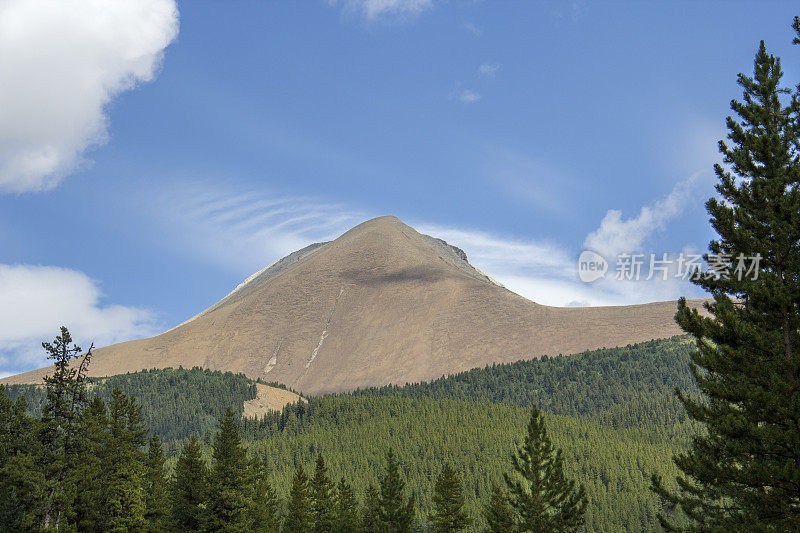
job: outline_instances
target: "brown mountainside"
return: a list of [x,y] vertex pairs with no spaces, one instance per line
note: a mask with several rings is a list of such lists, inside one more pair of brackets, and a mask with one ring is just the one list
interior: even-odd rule
[[[362,223],[330,243],[308,246],[254,275],[224,299],[191,320],[152,338],[122,343],[96,350],[90,369],[95,377],[155,368],[196,366],[245,373],[248,377],[280,382],[304,394],[344,391],[366,386],[422,381],[496,362],[508,362],[561,353],[570,354],[590,349],[622,345],[680,334],[674,321],[675,301],[621,307],[561,308],[539,305],[503,288],[469,265],[459,249],[415,231],[394,217],[382,217]],[[6,383],[39,383],[49,369],[41,369],[0,380]]]

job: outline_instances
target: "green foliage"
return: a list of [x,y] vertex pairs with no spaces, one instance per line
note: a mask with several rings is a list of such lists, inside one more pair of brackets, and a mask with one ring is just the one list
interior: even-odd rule
[[508,502],[508,498],[504,491],[497,485],[493,484],[490,498],[485,507],[483,514],[486,524],[485,533],[505,533],[514,531],[515,524],[513,511]]
[[245,532],[250,530],[251,509],[254,504],[251,500],[253,489],[248,472],[248,465],[247,453],[240,441],[236,414],[229,408],[220,423],[220,428],[214,443],[211,469],[209,475],[207,506],[204,522],[205,529],[212,531]]
[[449,463],[445,463],[438,477],[434,487],[433,502],[433,511],[430,516],[429,521],[432,531],[438,533],[448,533],[461,531],[467,528],[473,522],[465,512],[461,478]]
[[[681,302],[676,318],[681,327],[696,338],[699,350],[692,355],[692,370],[703,396],[679,395],[690,418],[702,424],[704,431],[694,439],[690,449],[674,458],[682,473],[678,480],[680,491],[672,492],[661,486],[660,478],[654,475],[654,488],[675,510],[676,506],[692,520],[690,530],[707,531],[714,530],[788,531],[800,528],[800,312],[800,94],[781,87],[781,61],[768,53],[762,40],[755,58],[753,78],[740,74],[738,80],[743,90],[743,100],[730,102],[736,118],[727,117],[728,141],[718,143],[726,166],[715,165],[720,199],[710,198],[706,206],[719,239],[710,242],[710,252],[728,265],[716,275],[696,277],[694,282],[715,296],[707,308],[711,316],[702,316]],[[741,270],[739,258],[759,255],[761,259],[752,272]]]
[[364,510],[362,519],[361,528],[364,533],[377,533],[382,532],[380,516],[380,493],[378,489],[374,484],[370,484],[365,492],[364,505]]
[[351,485],[342,477],[336,489],[336,511],[333,531],[336,533],[355,533],[359,531],[359,523],[360,519],[358,502],[354,491]]
[[512,457],[515,476],[503,474],[510,493],[509,501],[517,516],[516,530],[526,532],[565,532],[576,531],[583,524],[587,501],[584,487],[575,488],[575,481],[566,479],[563,469],[563,453],[561,449],[555,450],[547,433],[544,421],[538,409],[534,406],[524,440]]
[[167,505],[167,490],[165,466],[165,461],[160,441],[157,435],[153,435],[149,440],[147,457],[145,463],[145,518],[149,530],[154,532],[161,531],[166,527]]
[[414,496],[407,497],[404,492],[405,482],[401,477],[399,465],[391,447],[386,455],[387,464],[385,473],[380,480],[380,494],[378,510],[378,515],[382,529],[390,533],[406,533],[411,531],[414,517]]
[[141,409],[132,398],[128,398],[120,390],[114,389],[109,407],[109,430],[104,445],[104,455],[107,460],[103,466],[103,471],[106,499],[104,503],[107,520],[104,529],[108,531],[127,531],[144,529],[146,524],[145,517],[145,455],[143,451],[147,431],[141,415]]
[[[502,474],[509,469],[508,458],[515,448],[515,438],[522,435],[531,413],[528,409],[511,405],[459,400],[430,400],[375,396],[371,397],[327,396],[289,407],[283,415],[264,418],[244,435],[251,453],[262,458],[271,472],[271,480],[278,493],[288,494],[296,464],[310,468],[319,453],[325,455],[329,476],[337,478],[344,476],[360,494],[384,474],[380,470],[386,449],[393,448],[403,461],[404,474],[422,516],[427,516],[432,510],[433,485],[442,463],[450,462],[463,478],[466,509],[478,521],[474,527],[478,530],[484,526],[481,511],[490,494],[492,483],[502,483]],[[671,455],[683,448],[693,432],[692,424],[675,422],[667,427],[648,422],[650,416],[643,416],[641,428],[613,429],[593,417],[574,418],[544,414],[552,441],[563,449],[565,474],[570,478],[582,480],[590,500],[586,513],[587,530],[640,531],[659,531],[656,515],[662,508],[658,498],[648,490],[651,473],[657,469],[675,475],[678,469],[670,462]]]
[[[136,399],[143,408],[142,413],[148,427],[158,435],[167,448],[166,455],[177,455],[184,441],[192,435],[211,437],[218,428],[218,422],[224,415],[226,409],[230,408],[238,415],[242,415],[244,402],[256,398],[256,385],[243,375],[197,368],[190,369],[174,369],[152,370],[94,379],[90,386],[90,393],[101,397],[104,401],[109,402],[114,389],[118,389],[128,396]],[[41,386],[25,385],[16,385],[8,388],[9,397],[13,399],[23,395],[28,401],[31,415],[40,416],[45,397]]]
[[[681,450],[694,429],[691,423],[679,420],[680,403],[665,391],[692,379],[679,374],[686,367],[692,345],[678,338],[617,349],[481,369],[427,384],[315,398],[261,418],[237,420],[242,448],[247,448],[247,519],[255,531],[276,531],[280,516],[294,529],[313,528],[313,503],[308,485],[305,511],[297,513],[297,490],[290,494],[296,468],[313,469],[316,458],[324,453],[327,478],[344,479],[353,496],[345,506],[347,519],[339,521],[340,487],[334,502],[336,531],[382,531],[379,514],[381,494],[368,489],[384,477],[385,451],[392,447],[401,459],[407,493],[414,493],[418,527],[429,528],[428,518],[434,510],[435,481],[445,462],[462,476],[465,512],[476,520],[467,530],[479,531],[488,525],[483,512],[492,495],[492,485],[500,482],[530,413],[525,408],[494,394],[503,389],[525,404],[537,398],[572,416],[545,415],[552,440],[563,450],[565,475],[583,481],[590,499],[586,515],[586,530],[646,531],[658,528],[656,514],[663,509],[655,496],[648,491],[650,472],[660,470],[667,476],[678,474],[668,457]],[[137,373],[106,379],[92,385],[91,393],[111,398],[106,388],[114,383],[133,384],[137,394],[153,395],[142,407],[141,417],[175,426],[165,430],[175,440],[161,438],[171,476],[167,498],[170,529],[196,531],[209,503],[207,461],[213,454],[210,444],[219,422],[198,424],[233,404],[234,414],[250,393],[251,381],[229,374],[180,369]],[[104,479],[107,459],[105,408],[93,409],[94,400],[81,417],[79,433],[87,435],[75,452],[85,469],[75,468],[75,479],[85,480],[69,520],[101,523],[106,497],[89,489]],[[0,402],[0,420],[17,420],[16,425],[37,423],[25,414],[24,400]],[[190,407],[170,389],[170,381],[185,395],[195,394],[201,405],[190,414]],[[356,494],[365,495],[360,520],[353,521]],[[206,428],[197,442],[183,440],[199,427]],[[43,510],[22,505],[33,516],[40,516]],[[4,434],[0,434],[0,454],[3,448]],[[283,513],[280,500],[288,496]],[[145,447],[139,453],[146,465]],[[11,393],[20,396],[20,388],[14,387]],[[17,410],[20,416],[2,415]],[[623,387],[640,387],[631,393]],[[142,481],[149,470],[143,465]]]
[[256,457],[251,457],[249,468],[253,486],[253,494],[250,515],[252,531],[260,533],[277,533],[280,529],[280,501],[276,492],[269,482],[268,473],[262,461]]
[[295,471],[287,505],[287,511],[283,529],[284,533],[307,533],[311,532],[314,524],[313,507],[309,480],[303,468],[299,467]]
[[[423,383],[358,390],[351,394],[357,396],[391,396],[425,399],[458,399],[505,403],[528,407],[537,406],[545,412],[570,416],[596,415],[613,428],[639,427],[641,423],[666,425],[686,419],[685,412],[674,396],[675,387],[692,393],[697,390],[689,369],[690,354],[696,350],[685,336],[621,347],[590,351],[572,356],[548,357],[475,369]],[[641,420],[646,411],[647,420]]]
[[172,529],[179,531],[198,531],[202,523],[207,492],[208,476],[207,466],[201,455],[201,447],[193,435],[184,446],[178,458],[170,484],[169,497],[169,523]]
[[312,501],[312,508],[314,524],[314,533],[332,532],[335,519],[335,490],[333,484],[328,476],[323,456],[320,453],[317,457],[315,473],[310,486]]

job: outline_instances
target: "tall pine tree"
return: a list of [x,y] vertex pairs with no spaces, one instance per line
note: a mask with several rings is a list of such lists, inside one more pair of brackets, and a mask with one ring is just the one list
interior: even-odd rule
[[73,521],[80,531],[100,531],[106,526],[107,518],[108,477],[105,468],[108,463],[106,442],[109,437],[109,423],[106,406],[101,398],[94,397],[82,415],[78,428],[79,438],[76,443],[74,467],[72,468],[68,478],[75,492]]
[[333,532],[338,533],[354,533],[358,532],[360,528],[358,502],[356,498],[354,490],[343,476],[336,488],[336,509]]
[[220,428],[216,436],[213,449],[211,470],[209,475],[208,494],[205,522],[205,528],[214,531],[228,531],[233,532],[246,531],[250,529],[252,487],[248,473],[248,463],[247,454],[241,442],[235,413],[229,408],[220,422]]
[[208,473],[206,464],[202,457],[200,445],[193,435],[187,444],[185,444],[178,458],[169,487],[169,527],[178,531],[198,531],[201,527],[207,492]]
[[575,488],[575,482],[566,478],[563,471],[563,458],[561,449],[555,450],[547,433],[544,420],[538,408],[534,407],[524,440],[512,457],[512,461],[516,476],[504,475],[510,492],[509,501],[517,516],[517,530],[536,533],[570,531],[577,531],[583,523],[587,500],[584,487]]
[[276,492],[270,484],[268,479],[267,470],[262,460],[257,457],[251,457],[249,464],[249,468],[253,490],[250,509],[252,530],[259,533],[277,533],[280,529],[279,513],[280,504]]
[[361,531],[364,533],[378,533],[382,532],[380,512],[380,492],[375,485],[370,485],[365,492],[364,501],[364,508],[361,523]]
[[105,501],[107,520],[104,529],[108,531],[119,531],[140,530],[145,528],[145,454],[143,450],[147,432],[141,412],[141,407],[137,405],[134,399],[126,396],[118,389],[114,389],[109,407],[109,433],[104,446],[104,461],[103,468],[105,479],[107,497]]
[[408,499],[404,493],[405,483],[400,473],[399,465],[392,449],[386,453],[387,464],[386,473],[380,481],[380,494],[378,514],[382,529],[390,533],[406,533],[411,531],[414,515],[414,502],[415,498],[413,494]]
[[501,488],[493,483],[490,499],[484,509],[484,515],[487,525],[485,529],[485,533],[505,533],[514,531],[515,523],[514,514],[508,503],[508,498]]
[[436,481],[433,498],[434,509],[429,519],[432,531],[436,533],[448,533],[462,531],[471,525],[472,521],[464,509],[465,506],[461,479],[449,463],[445,463]]
[[[679,493],[670,493],[654,476],[654,488],[673,508],[678,507],[691,519],[690,531],[728,530],[777,531],[800,530],[800,324],[800,102],[797,94],[781,86],[781,61],[768,53],[762,40],[755,58],[754,77],[738,76],[744,99],[730,102],[736,117],[727,117],[728,141],[718,143],[725,166],[715,165],[720,199],[712,198],[705,204],[719,238],[710,243],[707,260],[728,265],[716,275],[697,276],[693,282],[713,294],[713,302],[706,305],[708,317],[690,310],[681,299],[676,319],[682,328],[697,339],[698,350],[692,357],[692,370],[702,395],[698,399],[679,394],[689,416],[703,425],[706,431],[694,438],[689,451],[674,458],[684,476],[678,478]],[[795,27],[800,33],[800,22],[795,18]],[[662,516],[662,525],[672,528]]]
[[295,471],[287,505],[286,516],[283,529],[284,533],[309,533],[312,529],[314,524],[311,492],[309,480],[301,465]]
[[44,377],[47,399],[43,409],[41,424],[41,439],[44,456],[40,461],[45,467],[45,476],[46,480],[43,523],[43,527],[58,529],[63,516],[69,512],[71,499],[75,496],[66,480],[74,442],[76,422],[87,402],[86,382],[86,369],[91,357],[91,347],[77,369],[71,363],[80,356],[82,349],[73,342],[67,327],[62,326],[59,333],[52,343],[43,342],[42,346],[47,353],[47,358],[54,362],[54,374]]
[[147,457],[145,464],[145,516],[148,530],[154,532],[163,531],[165,527],[167,511],[165,460],[161,444],[158,436],[154,434],[149,440]]
[[315,475],[311,482],[311,491],[314,526],[314,533],[330,533],[333,529],[335,517],[335,507],[334,503],[335,495],[335,489],[328,475],[323,456],[319,453],[316,463]]

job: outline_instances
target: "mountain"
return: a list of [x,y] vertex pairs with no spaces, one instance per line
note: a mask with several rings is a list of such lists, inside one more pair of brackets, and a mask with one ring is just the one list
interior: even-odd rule
[[[396,218],[387,216],[364,222],[333,241],[311,245],[254,274],[222,300],[186,322],[153,338],[122,343],[95,350],[89,372],[96,377],[154,368],[200,367],[241,373],[270,382],[278,382],[307,395],[351,390],[362,387],[423,381],[489,364],[619,346],[680,334],[674,322],[675,301],[617,307],[563,308],[540,305],[509,291],[469,264],[465,252],[442,241],[419,233]],[[8,384],[39,383],[50,369],[40,369],[0,380]]]

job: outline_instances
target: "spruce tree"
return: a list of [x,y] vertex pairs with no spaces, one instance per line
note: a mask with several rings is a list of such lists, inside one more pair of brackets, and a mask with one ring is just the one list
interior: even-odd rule
[[169,523],[171,528],[178,531],[198,531],[201,527],[207,492],[208,474],[206,463],[202,458],[200,445],[193,434],[188,443],[184,445],[175,467],[172,480],[169,486]]
[[107,517],[105,529],[109,531],[124,531],[145,529],[145,454],[143,450],[147,432],[141,412],[141,407],[136,404],[135,400],[124,395],[119,389],[114,389],[109,407],[109,433],[105,443],[103,468],[107,494],[105,513]]
[[360,529],[358,503],[353,489],[343,476],[336,489],[336,511],[333,531],[336,533],[357,533]]
[[110,435],[109,424],[106,406],[102,399],[95,396],[83,413],[77,429],[79,437],[76,441],[75,450],[75,458],[68,479],[75,491],[73,523],[82,531],[98,531],[104,529],[108,518],[107,514],[108,478],[105,468],[108,464],[106,443]]
[[40,523],[43,510],[41,503],[44,499],[43,488],[45,484],[44,472],[36,460],[40,454],[35,436],[38,421],[26,415],[27,403],[23,396],[13,402],[7,397],[4,386],[0,385],[0,495],[0,531],[27,531],[35,528],[36,524]]
[[165,460],[161,444],[157,435],[153,434],[148,443],[148,451],[145,466],[145,516],[148,530],[153,532],[162,531],[165,526],[167,511],[167,497],[165,469]]
[[[707,261],[724,265],[711,275],[697,275],[692,281],[712,294],[714,300],[706,305],[707,316],[691,310],[681,299],[676,319],[680,326],[697,340],[698,350],[692,356],[691,367],[702,396],[695,398],[678,393],[689,417],[703,425],[704,431],[693,439],[690,449],[674,458],[683,475],[678,478],[678,493],[667,491],[655,475],[654,488],[672,508],[679,507],[691,520],[690,530],[705,531],[715,530],[783,531],[800,530],[800,312],[800,90],[793,94],[781,84],[781,60],[768,53],[762,40],[755,58],[753,78],[740,74],[737,81],[743,90],[743,100],[730,102],[736,117],[727,117],[728,140],[718,143],[725,165],[715,164],[720,199],[712,198],[705,204],[719,238],[710,243]],[[673,526],[660,516],[665,528]],[[800,33],[800,22],[795,18],[795,27]]]
[[472,521],[464,509],[465,506],[461,480],[459,476],[449,463],[445,463],[436,481],[433,498],[434,509],[429,519],[432,531],[438,533],[445,533],[462,531],[471,525]]
[[314,527],[313,529],[315,533],[328,533],[332,531],[335,518],[335,489],[330,479],[327,474],[327,469],[324,462],[323,456],[319,453],[316,463],[315,475],[311,482],[311,491]]
[[207,506],[205,520],[205,528],[214,531],[248,531],[250,527],[251,489],[250,478],[248,474],[248,463],[247,454],[240,440],[236,414],[229,407],[220,423],[220,428],[215,439],[212,456],[212,464],[209,477]]
[[382,528],[389,533],[403,533],[410,532],[413,524],[414,512],[414,502],[415,498],[413,494],[407,498],[404,493],[405,483],[400,474],[399,465],[391,448],[386,454],[387,462],[386,473],[380,481],[379,518]]
[[42,346],[47,353],[47,358],[54,362],[54,373],[44,378],[47,400],[43,410],[40,428],[44,455],[40,460],[45,468],[46,485],[45,489],[44,514],[42,521],[42,527],[58,529],[63,516],[69,512],[71,500],[74,496],[69,485],[65,481],[69,467],[75,433],[75,424],[87,402],[86,381],[87,366],[91,357],[91,346],[77,369],[71,363],[80,356],[82,349],[72,342],[71,334],[63,325],[52,343],[43,342]]
[[361,522],[361,531],[364,533],[379,533],[382,531],[380,513],[380,493],[378,489],[375,485],[370,485],[365,492],[364,503],[364,509]]
[[537,533],[544,532],[577,531],[583,523],[587,499],[583,485],[576,490],[575,481],[566,479],[563,470],[563,455],[561,449],[555,450],[547,433],[544,420],[538,408],[534,407],[524,440],[512,457],[512,463],[517,476],[504,476],[510,492],[509,501],[517,516],[517,530]]
[[493,483],[490,499],[484,509],[484,515],[487,525],[484,533],[505,533],[512,532],[515,530],[514,511],[509,507],[508,499],[506,495],[499,486]]
[[287,504],[286,517],[283,529],[284,533],[309,533],[312,529],[314,524],[312,502],[310,486],[308,478],[302,466],[299,466],[295,472],[292,485]]
[[251,477],[251,484],[253,492],[251,500],[250,521],[253,532],[264,533],[277,533],[280,529],[279,513],[280,504],[276,493],[269,482],[266,468],[262,460],[257,457],[251,457],[249,464],[249,469]]

